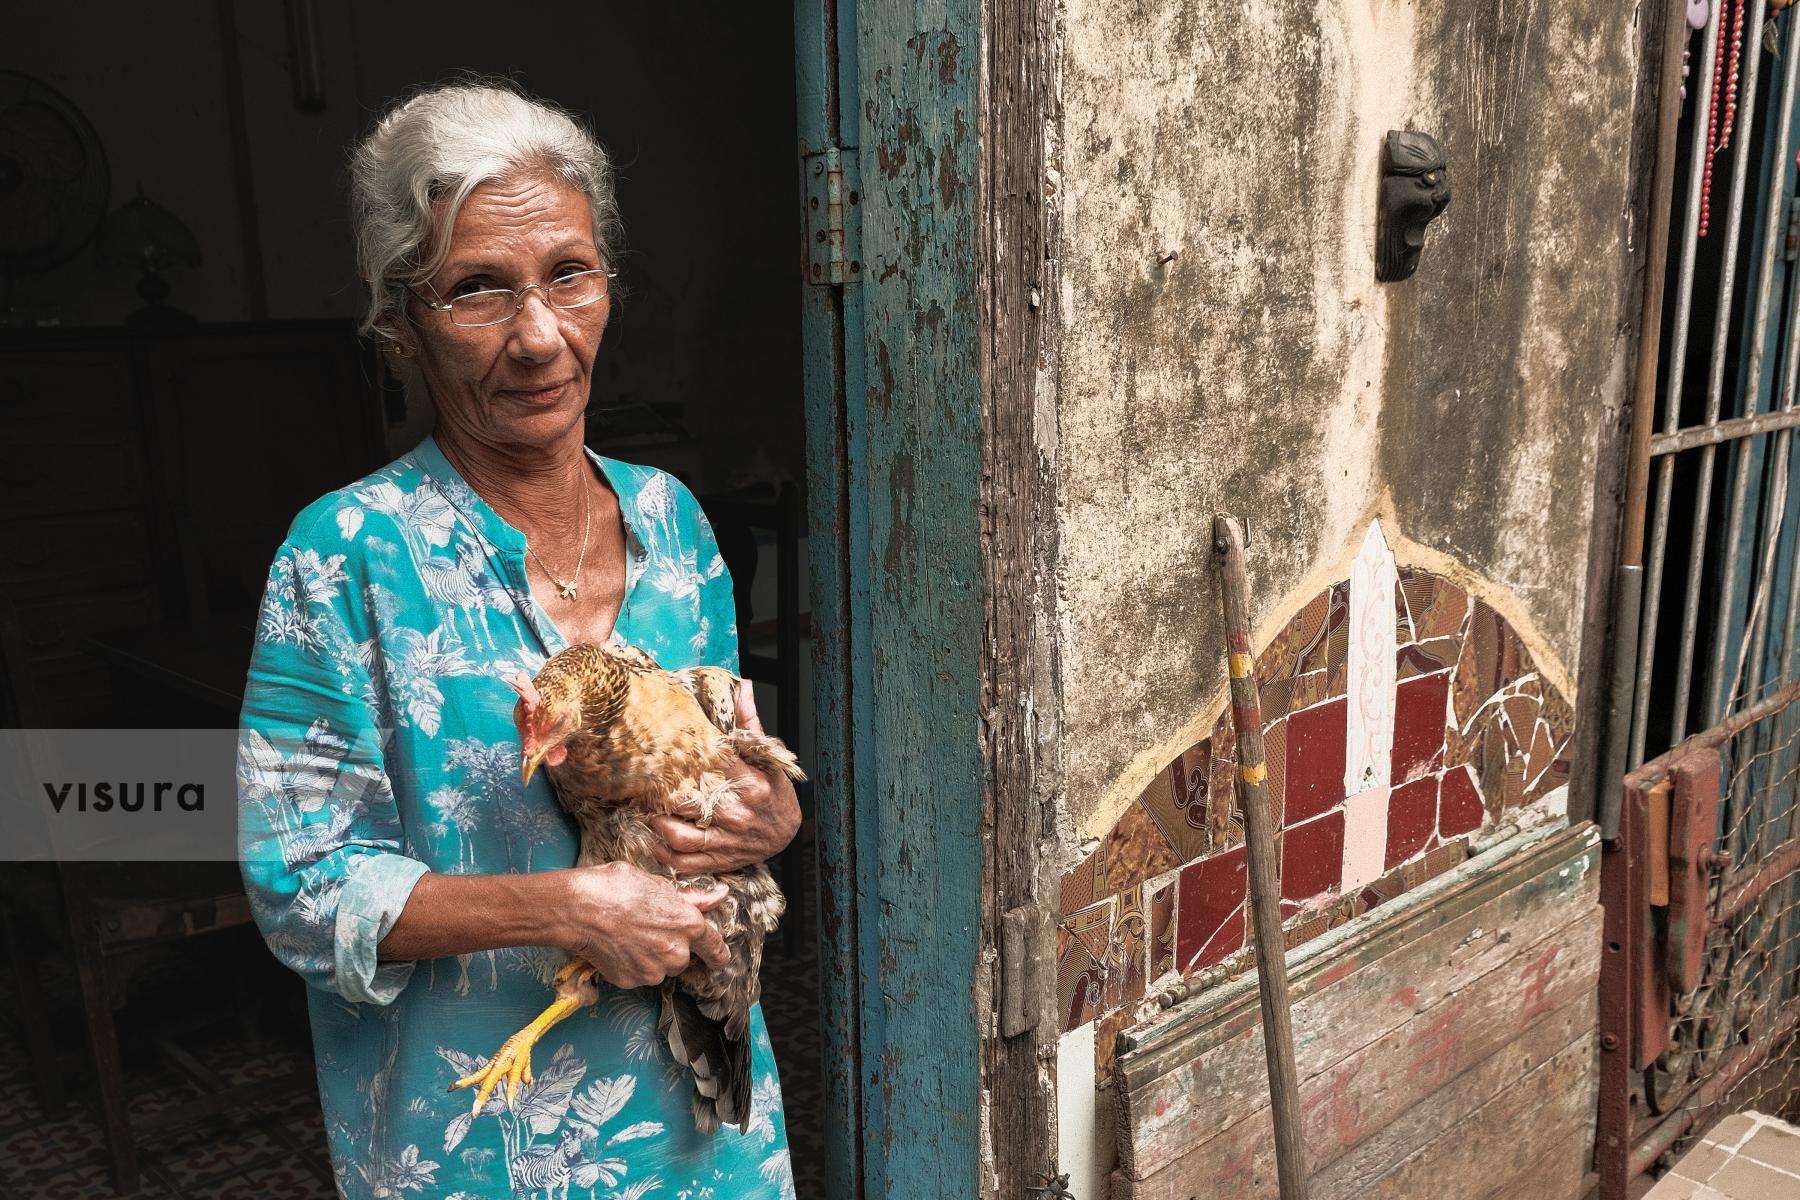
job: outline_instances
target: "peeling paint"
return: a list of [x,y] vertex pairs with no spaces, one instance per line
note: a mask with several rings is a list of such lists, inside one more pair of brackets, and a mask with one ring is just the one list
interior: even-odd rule
[[[1062,5],[1062,117],[1055,173],[1061,217],[1056,483],[1064,789],[1074,829],[1092,831],[1129,782],[1137,758],[1186,738],[1222,688],[1218,604],[1206,530],[1218,508],[1250,517],[1257,623],[1297,596],[1378,509],[1387,528],[1483,580],[1538,656],[1561,663],[1576,660],[1596,438],[1622,383],[1617,280],[1628,163],[1592,147],[1625,145],[1635,67],[1629,21],[1595,22],[1552,5],[1442,6],[1414,2],[1202,5],[1190,0],[1151,0],[1127,10],[1093,0]],[[1419,276],[1400,286],[1372,281],[1379,145],[1387,128],[1428,129],[1445,142],[1456,201],[1430,232]]]

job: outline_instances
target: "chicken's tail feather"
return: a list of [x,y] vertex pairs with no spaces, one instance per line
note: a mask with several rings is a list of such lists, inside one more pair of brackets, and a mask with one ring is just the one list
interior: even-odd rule
[[710,1135],[723,1125],[736,1125],[741,1133],[747,1133],[751,1114],[751,1066],[749,1037],[731,1038],[724,1023],[705,1015],[696,999],[670,981],[661,988],[661,1009],[658,1026],[675,1060],[690,1070],[694,1079],[693,1115],[698,1132]]

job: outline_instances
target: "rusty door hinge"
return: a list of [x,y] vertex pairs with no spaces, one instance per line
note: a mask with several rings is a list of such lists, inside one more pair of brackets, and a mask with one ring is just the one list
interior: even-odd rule
[[1003,915],[1000,950],[999,1009],[999,1031],[1002,1037],[1016,1037],[1036,1027],[1039,1002],[1037,990],[1043,975],[1039,968],[1036,940],[1039,934],[1040,912],[1037,904],[1026,904],[1009,910]]
[[815,286],[846,285],[860,280],[862,269],[860,254],[860,175],[857,151],[853,148],[828,147],[825,151],[803,158],[806,198],[807,282]]

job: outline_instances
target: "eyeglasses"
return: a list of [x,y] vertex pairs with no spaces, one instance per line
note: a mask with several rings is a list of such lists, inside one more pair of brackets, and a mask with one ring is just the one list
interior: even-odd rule
[[603,268],[563,274],[547,284],[531,283],[520,289],[499,288],[482,290],[454,296],[446,303],[415,294],[421,303],[434,310],[449,313],[453,324],[467,329],[496,325],[511,320],[523,307],[526,292],[535,288],[542,292],[549,304],[558,309],[574,309],[593,305],[608,296],[610,281],[617,273]]

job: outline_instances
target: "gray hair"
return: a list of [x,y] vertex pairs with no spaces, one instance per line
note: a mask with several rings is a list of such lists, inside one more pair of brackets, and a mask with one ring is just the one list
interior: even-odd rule
[[476,80],[429,87],[392,106],[355,148],[351,166],[351,204],[358,268],[371,296],[360,330],[391,337],[408,286],[416,286],[439,270],[449,253],[449,234],[464,202],[476,187],[534,170],[548,170],[588,197],[595,244],[609,267],[620,247],[621,231],[611,163],[605,150],[579,121],[556,105],[522,94],[505,81]]

